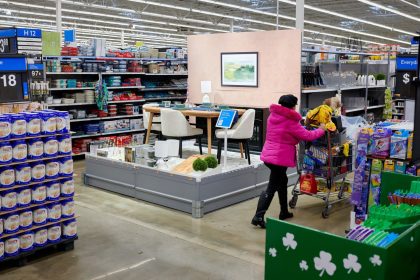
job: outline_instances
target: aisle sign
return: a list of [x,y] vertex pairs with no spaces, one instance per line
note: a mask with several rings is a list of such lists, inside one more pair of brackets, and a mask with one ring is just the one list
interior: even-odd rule
[[417,58],[415,57],[397,57],[396,62],[396,69],[397,71],[401,70],[410,71],[417,71]]
[[27,71],[26,58],[24,57],[0,57],[0,72],[5,72],[18,71],[23,72]]
[[75,42],[76,40],[76,35],[75,30],[64,30],[64,42]]
[[0,103],[9,102],[14,102],[27,100],[29,99],[28,88],[28,84],[26,78],[26,73],[27,69],[25,57],[0,57]]
[[21,28],[16,28],[17,32],[17,37],[34,38],[40,38],[42,37],[42,33],[41,29],[22,28]]
[[230,129],[236,117],[237,113],[237,111],[235,110],[221,110],[216,125],[217,128],[221,128]]

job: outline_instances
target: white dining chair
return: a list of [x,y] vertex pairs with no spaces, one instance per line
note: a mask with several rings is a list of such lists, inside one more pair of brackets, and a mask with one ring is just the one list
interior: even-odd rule
[[[255,109],[247,109],[237,122],[232,128],[227,130],[227,136],[228,142],[230,142],[242,144],[245,150],[245,155],[248,160],[248,163],[251,164],[249,146],[248,141],[252,138],[254,129],[255,115]],[[215,131],[216,137],[218,140],[218,146],[217,157],[220,164],[221,153],[222,147],[224,143],[225,131],[224,129],[220,129]]]
[[202,154],[202,145],[201,138],[203,135],[203,129],[192,127],[183,114],[179,111],[171,109],[161,109],[161,118],[162,134],[164,138],[169,139],[175,139],[179,141],[179,155],[182,159],[182,144],[184,140],[197,139],[199,146],[200,154]]
[[[149,121],[150,117],[150,113],[145,111],[145,108],[150,107],[159,107],[159,104],[157,103],[147,103],[142,106],[143,116],[143,121],[144,127],[147,131],[148,129]],[[157,116],[156,115],[153,119],[151,130],[151,132],[158,134],[159,138],[158,136],[159,139],[162,133],[161,121],[161,117]]]

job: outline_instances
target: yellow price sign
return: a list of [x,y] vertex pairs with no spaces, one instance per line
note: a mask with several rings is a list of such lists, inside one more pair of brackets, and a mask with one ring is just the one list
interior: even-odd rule
[[135,46],[138,47],[142,47],[144,44],[144,42],[142,41],[136,41]]

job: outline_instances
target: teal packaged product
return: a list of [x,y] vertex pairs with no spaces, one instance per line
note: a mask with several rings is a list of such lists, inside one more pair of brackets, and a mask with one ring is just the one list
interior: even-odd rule
[[74,185],[74,180],[70,177],[71,178],[62,179],[61,182],[61,196],[64,197],[70,197],[74,196],[74,190],[75,192]]
[[10,116],[6,115],[0,115],[0,140],[5,140],[10,139],[11,131],[11,121]]
[[59,174],[60,166],[58,160],[47,160],[49,161],[45,161],[46,169],[46,179],[54,179],[58,178]]
[[68,135],[64,135],[57,137],[57,138],[59,145],[59,152],[58,150],[59,155],[70,155],[72,152],[72,144],[70,135],[66,134]]
[[75,213],[75,204],[73,199],[66,199],[61,202],[62,208],[62,216],[63,218],[67,218],[74,217]]
[[33,223],[33,214],[32,210],[24,210],[20,212],[19,217],[20,229],[27,229],[31,227],[32,227]]
[[60,165],[60,173],[59,173],[61,177],[72,177],[73,173],[73,160],[71,156],[67,156],[69,157],[64,157],[59,159]]
[[18,196],[17,191],[13,189],[14,190],[6,190],[1,192],[1,199],[2,205],[1,209],[4,211],[10,211],[16,209],[18,201]]
[[30,165],[26,163],[21,163],[23,164],[16,165],[15,168],[15,183],[18,185],[26,185],[30,183],[31,179],[31,169]]
[[13,149],[11,144],[9,144],[11,143],[7,141],[5,142],[0,142],[0,164],[2,165],[11,163],[13,158]]
[[18,236],[11,236],[7,238],[4,243],[5,243],[4,248],[5,246],[5,257],[10,257],[15,256],[19,254],[20,246],[20,241]]
[[76,219],[73,219],[63,222],[62,233],[62,237],[65,239],[71,239],[76,237],[77,235],[77,223]]
[[34,246],[37,247],[42,247],[46,245],[48,241],[48,232],[46,228],[40,228],[35,230],[34,239]]
[[28,158],[32,160],[35,159],[40,159],[43,157],[44,151],[44,144],[41,138],[34,138],[28,140]]
[[12,149],[13,161],[16,162],[22,162],[27,160],[27,152],[28,150],[27,145],[25,140],[18,140],[12,142]]
[[35,161],[37,162],[33,162],[30,164],[31,168],[32,180],[34,182],[40,182],[45,180],[45,174],[46,170],[45,163],[42,161]]
[[39,113],[25,112],[22,114],[25,116],[26,122],[27,132],[27,136],[31,137],[38,136],[41,134],[41,119]]
[[59,242],[61,239],[61,233],[62,233],[61,229],[61,225],[55,225],[48,228],[48,243],[53,244]]
[[26,232],[20,235],[19,239],[20,243],[20,251],[23,252],[27,252],[33,250],[34,244],[34,232],[30,231],[28,232]]
[[26,135],[27,125],[25,116],[22,114],[10,114],[11,125],[11,138],[22,138],[26,137]]
[[52,201],[58,200],[60,197],[61,188],[60,183],[59,181],[52,181],[46,183],[47,191],[47,200]]
[[11,234],[16,232],[19,231],[20,224],[19,215],[18,213],[12,213],[4,215],[4,230],[5,234]]
[[18,207],[26,207],[30,205],[32,200],[32,192],[31,188],[27,187],[23,187],[16,190],[17,192],[17,203]]
[[397,161],[396,160],[395,167],[395,173],[404,174],[406,173],[407,164],[405,162]]
[[57,125],[56,124],[56,112],[44,110],[39,112],[41,119],[41,133],[45,135],[49,135],[56,134]]
[[405,160],[407,157],[407,153],[408,139],[410,135],[410,131],[406,130],[397,130],[399,131],[395,131],[393,135],[391,136],[390,155],[391,158],[400,159]]
[[44,157],[55,157],[58,155],[58,151],[59,145],[56,137],[54,136],[50,136],[45,138],[44,139]]
[[32,203],[35,204],[40,204],[45,202],[47,197],[47,190],[45,185],[43,184],[37,184],[39,185],[34,185],[32,188]]

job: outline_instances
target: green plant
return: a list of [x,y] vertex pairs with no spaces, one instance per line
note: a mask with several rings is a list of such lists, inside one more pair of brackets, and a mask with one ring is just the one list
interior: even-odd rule
[[206,171],[208,167],[207,162],[199,158],[197,158],[193,163],[193,169],[196,171]]
[[380,73],[376,75],[376,80],[385,80],[386,78],[385,74],[381,73]]
[[209,168],[216,168],[218,166],[218,162],[216,158],[213,156],[207,156],[204,160],[207,164]]

